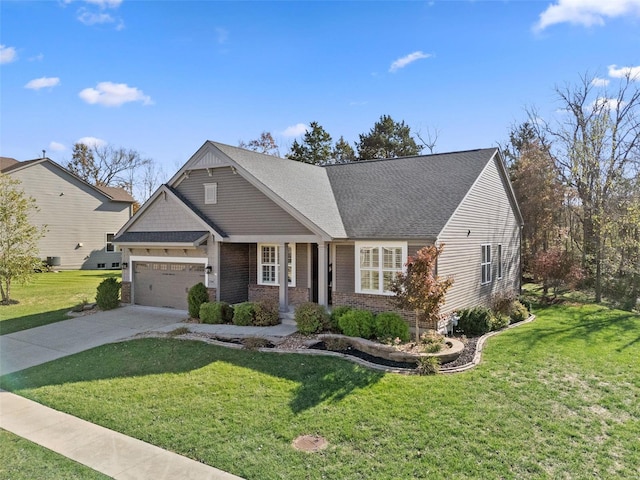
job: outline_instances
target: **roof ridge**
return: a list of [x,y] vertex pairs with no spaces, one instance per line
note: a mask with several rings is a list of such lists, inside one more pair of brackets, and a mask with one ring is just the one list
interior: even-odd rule
[[481,148],[453,151],[434,153],[422,155],[412,155],[388,158],[384,158],[361,160],[339,163],[320,165],[323,167],[335,167],[347,165],[361,164],[370,163],[392,161],[407,159],[413,159],[428,158],[445,155],[452,155],[477,152],[488,150],[494,151],[498,149],[498,147],[487,147]]

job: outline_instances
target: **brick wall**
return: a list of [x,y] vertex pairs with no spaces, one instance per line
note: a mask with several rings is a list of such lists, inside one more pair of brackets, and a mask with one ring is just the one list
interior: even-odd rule
[[216,288],[207,288],[209,299],[210,302],[215,302],[216,300],[216,295],[217,293]]
[[121,283],[121,303],[125,303],[130,304],[131,302],[131,282],[127,282],[123,281]]
[[[249,284],[249,301],[256,301],[264,299],[279,301],[279,287],[275,286],[265,285]],[[305,302],[308,302],[310,298],[310,291],[308,288],[296,287],[289,287],[288,290],[289,300],[289,304],[294,305],[298,305]]]

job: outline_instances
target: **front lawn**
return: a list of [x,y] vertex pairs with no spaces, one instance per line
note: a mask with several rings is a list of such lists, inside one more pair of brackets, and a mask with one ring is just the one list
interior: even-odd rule
[[[231,350],[198,342],[169,339],[143,339],[105,346],[0,378],[0,386],[30,399],[250,479],[303,478],[359,479],[432,478],[637,478],[640,474],[640,316],[593,305],[558,305],[538,311],[536,321],[505,332],[488,340],[481,365],[463,374],[423,377],[382,374],[336,358]],[[293,450],[292,441],[301,434],[321,435],[330,442],[328,448],[316,454]]]
[[79,270],[77,271],[68,271],[41,273],[34,276],[33,282],[26,285],[12,285],[11,298],[17,302],[10,305],[0,305],[0,334],[7,334],[67,319],[66,313],[74,306],[85,300],[89,302],[95,302],[96,288],[105,278],[113,277],[120,278],[120,271]]

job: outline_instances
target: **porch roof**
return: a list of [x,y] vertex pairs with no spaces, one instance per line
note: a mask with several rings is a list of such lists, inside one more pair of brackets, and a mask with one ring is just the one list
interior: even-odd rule
[[205,231],[161,231],[159,232],[125,232],[114,239],[114,243],[121,245],[151,245],[156,246],[165,245],[182,247],[187,246],[195,247],[201,244],[208,238],[209,232]]

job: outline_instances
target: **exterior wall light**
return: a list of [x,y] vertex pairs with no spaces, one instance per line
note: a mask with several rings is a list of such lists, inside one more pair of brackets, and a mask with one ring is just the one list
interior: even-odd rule
[[207,266],[206,266],[205,270],[207,274],[211,274],[212,273],[213,267],[209,265]]

